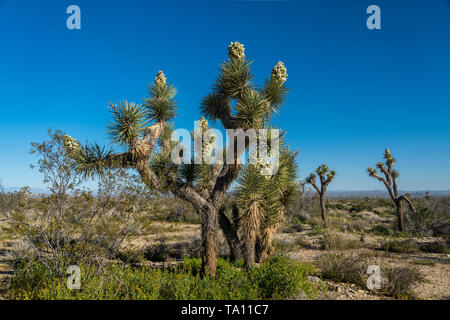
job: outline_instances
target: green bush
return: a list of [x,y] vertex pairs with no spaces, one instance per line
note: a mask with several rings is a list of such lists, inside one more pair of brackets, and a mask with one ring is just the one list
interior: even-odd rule
[[414,253],[419,251],[419,245],[413,240],[412,239],[400,240],[394,239],[396,240],[388,240],[383,242],[381,246],[381,250],[390,252],[401,253]]
[[312,265],[293,261],[285,257],[278,256],[248,270],[243,268],[241,262],[232,263],[222,259],[218,260],[216,279],[200,276],[201,259],[187,259],[180,265],[164,269],[144,267],[133,268],[124,264],[114,263],[107,266],[103,271],[95,270],[91,267],[86,268],[81,267],[81,290],[67,290],[66,285],[66,278],[51,277],[46,268],[39,263],[29,264],[25,270],[19,264],[9,292],[11,299],[137,299],[141,300],[152,299],[185,299],[202,300],[221,299],[225,300],[258,299],[282,299],[295,298],[300,296],[312,299],[317,297],[324,290],[319,285],[309,282],[307,276],[314,271]]
[[258,287],[261,299],[283,299],[291,297],[295,297],[303,291],[305,291],[309,288],[309,284],[306,280],[308,275],[314,271],[311,265],[303,264],[303,265],[284,256],[277,256],[258,266],[251,269],[249,275],[250,281]]
[[393,231],[392,230],[389,226],[381,225],[375,225],[377,226],[372,227],[369,232],[375,235],[384,236],[391,236],[393,235]]
[[341,252],[337,253],[330,253],[322,255],[319,261],[319,266],[321,270],[321,274],[324,279],[328,279],[337,282],[341,282],[352,283],[365,289],[366,278],[365,273],[367,269],[367,263],[358,256],[347,255]]
[[321,249],[326,250],[343,250],[356,249],[361,247],[361,242],[357,240],[351,239],[346,239],[341,235],[337,233],[327,232],[326,233],[325,232],[320,240]]

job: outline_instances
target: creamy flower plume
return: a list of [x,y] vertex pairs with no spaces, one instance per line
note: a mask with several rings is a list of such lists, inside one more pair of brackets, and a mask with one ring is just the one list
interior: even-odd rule
[[161,71],[159,71],[155,78],[155,84],[162,86],[165,86],[166,84],[166,78],[163,72]]
[[75,141],[77,140],[68,135],[65,135],[64,138],[64,144],[65,148],[68,153],[68,154],[72,155],[76,152],[81,149],[79,142]]
[[236,41],[237,42],[231,42],[228,48],[228,55],[230,59],[244,59],[245,55],[244,53],[245,51],[244,45]]
[[279,61],[277,64],[273,69],[271,73],[273,79],[281,83],[284,83],[287,79],[287,70],[283,62]]

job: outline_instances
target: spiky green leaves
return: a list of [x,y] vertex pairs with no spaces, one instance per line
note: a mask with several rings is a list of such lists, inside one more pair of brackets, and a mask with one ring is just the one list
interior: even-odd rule
[[154,82],[149,86],[149,99],[144,99],[147,110],[147,116],[150,121],[154,121],[159,122],[168,121],[176,116],[176,104],[174,100],[176,93],[176,89],[171,85],[166,83],[166,78],[162,71],[160,71],[155,78]]
[[399,177],[399,172],[395,170],[392,170],[391,173],[392,178],[395,179]]
[[[385,160],[385,163],[379,162],[376,163],[376,167],[383,173],[386,178],[386,182],[392,181],[390,180],[392,179],[396,179],[399,175],[397,171],[392,169],[396,161],[396,160],[392,155],[389,149],[387,147],[383,156]],[[369,176],[373,177],[378,178],[377,174],[375,169],[369,167],[367,170],[369,174]]]
[[[328,185],[329,184],[333,181],[336,175],[336,171],[334,170],[329,170],[328,166],[325,164],[320,165],[315,171],[315,173],[319,176],[322,187],[326,187],[322,189],[325,190]],[[311,173],[306,179],[306,182],[310,184],[317,190],[319,189],[316,184],[315,181],[316,181],[315,174]]]
[[112,154],[110,150],[107,149],[96,144],[87,144],[81,147],[74,158],[74,165],[75,170],[81,173],[84,179],[89,178],[96,176],[104,176],[105,171],[107,167],[118,167],[122,165],[118,163],[114,163],[110,158]]
[[311,173],[306,179],[306,182],[310,184],[314,182],[315,182],[316,177],[315,174]]
[[289,91],[287,87],[283,83],[281,86],[279,82],[270,80],[266,80],[262,89],[261,93],[270,104],[268,104],[269,109],[268,112],[277,114],[279,111],[282,105],[286,99]]
[[223,95],[216,93],[210,93],[202,99],[200,109],[203,116],[208,118],[214,121],[216,120],[225,118],[228,113],[229,113],[229,109],[227,105],[227,99]]
[[251,62],[246,59],[231,59],[231,60],[224,62],[221,67],[221,72],[214,86],[214,90],[217,94],[234,99],[239,99],[244,91],[253,86],[251,82],[252,77],[250,68]]
[[235,117],[238,123],[240,128],[247,129],[252,128],[256,130],[261,128],[263,124],[263,118],[266,113],[266,108],[267,100],[262,97],[259,92],[255,90],[250,89],[245,91],[239,103],[235,106],[236,113]]
[[133,103],[129,103],[126,101],[118,104],[119,105],[109,104],[110,111],[113,117],[113,121],[107,126],[108,132],[113,142],[130,146],[134,144],[138,138],[142,137],[146,123],[145,116],[145,111],[142,105]]

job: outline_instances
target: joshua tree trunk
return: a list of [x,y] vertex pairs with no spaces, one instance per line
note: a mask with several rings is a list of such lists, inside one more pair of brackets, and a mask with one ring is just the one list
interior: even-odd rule
[[242,249],[240,240],[232,224],[226,215],[223,209],[219,209],[219,225],[222,230],[224,234],[230,249],[230,256],[231,260],[238,260],[243,259]]
[[402,211],[402,205],[401,200],[397,199],[395,202],[398,224],[399,231],[404,231],[404,219]]
[[327,227],[326,214],[325,215],[326,210],[325,205],[324,193],[323,191],[320,195],[320,204],[321,214],[324,226],[325,227]]
[[205,215],[202,221],[202,250],[203,248],[202,257],[202,275],[209,274],[211,278],[215,278],[217,263],[217,256],[216,235],[218,227],[217,210],[213,207],[209,207],[204,214]]

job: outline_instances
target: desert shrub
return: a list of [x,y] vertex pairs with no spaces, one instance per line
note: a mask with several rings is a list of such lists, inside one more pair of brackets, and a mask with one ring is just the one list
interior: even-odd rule
[[188,241],[172,243],[167,243],[163,242],[155,244],[147,248],[144,254],[145,258],[150,261],[159,261],[178,260],[189,257],[196,257],[200,255],[201,251],[200,240],[196,239],[189,242]]
[[165,269],[143,267],[135,268],[122,264],[110,264],[101,270],[96,270],[91,267],[82,267],[81,290],[68,290],[65,285],[66,278],[61,277],[57,278],[49,276],[48,269],[42,266],[41,262],[37,262],[23,270],[22,266],[18,269],[9,293],[11,298],[22,299],[195,299],[221,299],[225,300],[246,299],[272,299],[295,298],[300,294],[307,298],[316,298],[324,289],[308,281],[306,276],[314,271],[311,265],[292,261],[285,257],[276,257],[249,269],[245,269],[240,265],[222,259],[218,259],[218,264],[216,278],[200,277],[201,259],[188,259],[178,266]]
[[326,208],[331,209],[346,211],[349,209],[348,205],[345,205],[347,204],[340,202],[336,202],[338,203],[328,203],[326,204]]
[[348,255],[341,252],[334,253],[328,253],[321,256],[319,260],[319,266],[321,270],[321,275],[324,279],[328,279],[337,282],[343,282],[352,283],[361,287],[365,287],[366,279],[365,273],[367,269],[367,263],[361,257],[353,255]]
[[313,236],[318,235],[323,233],[323,228],[319,226],[315,225],[313,225],[310,231],[308,231],[306,235],[311,236]]
[[337,233],[329,232],[325,232],[322,236],[320,240],[320,244],[322,249],[325,250],[345,250],[359,248],[361,247],[361,242],[357,240],[351,239],[346,239],[341,235]]
[[429,197],[425,198],[415,199],[416,208],[416,212],[407,212],[405,224],[407,230],[415,234],[424,235],[450,237],[450,197]]
[[381,250],[390,252],[401,253],[414,253],[419,251],[419,246],[414,240],[410,239],[401,240],[397,239],[392,239],[394,240],[385,240],[381,245]]
[[173,197],[170,198],[159,196],[149,200],[146,218],[156,221],[177,222],[196,224],[201,224],[201,218],[190,203]]
[[446,254],[450,252],[449,244],[445,241],[436,241],[434,242],[429,242],[421,243],[419,246],[421,251],[426,252],[437,253]]
[[48,130],[49,139],[41,143],[32,143],[32,153],[38,155],[37,168],[43,177],[43,181],[48,187],[49,195],[40,197],[38,208],[30,207],[26,210],[9,210],[6,214],[6,223],[2,226],[11,236],[20,238],[24,245],[25,249],[15,253],[21,254],[15,258],[22,263],[34,264],[37,260],[44,264],[52,276],[63,276],[69,264],[84,265],[94,264],[100,267],[116,254],[124,238],[135,230],[136,226],[135,222],[129,211],[116,209],[130,207],[129,196],[130,177],[124,170],[108,171],[103,174],[98,181],[98,189],[97,194],[80,189],[81,178],[73,166],[73,161],[68,158],[65,148],[66,138],[63,132]]
[[308,264],[302,264],[296,261],[291,260],[284,256],[276,256],[256,267],[253,267],[249,272],[249,276],[250,282],[255,284],[258,288],[259,294],[261,299],[282,299],[295,297],[303,291],[306,293],[310,287],[305,281],[308,275],[314,271],[312,265]]
[[407,266],[397,267],[385,266],[382,271],[382,283],[381,292],[386,295],[401,299],[410,298],[414,298],[415,295],[412,291],[413,286],[418,283],[424,281],[423,275],[414,267]]
[[386,236],[392,236],[393,234],[392,228],[388,226],[384,225],[376,225],[369,230],[369,232],[375,235]]

